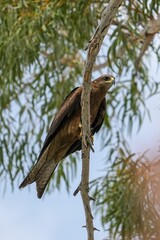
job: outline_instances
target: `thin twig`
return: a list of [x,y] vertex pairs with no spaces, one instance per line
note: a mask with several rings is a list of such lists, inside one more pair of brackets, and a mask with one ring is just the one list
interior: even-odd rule
[[88,194],[89,188],[89,175],[90,153],[90,147],[88,143],[86,143],[86,136],[88,140],[91,136],[90,125],[90,101],[91,81],[91,77],[93,66],[101,46],[104,38],[113,19],[117,11],[121,4],[122,4],[123,0],[111,0],[107,6],[103,11],[101,20],[99,25],[96,30],[87,47],[86,48],[88,51],[86,63],[84,68],[83,79],[84,79],[83,84],[83,90],[81,102],[82,106],[82,172],[80,190],[83,203],[85,212],[87,233],[88,235],[88,240],[94,240],[94,234],[93,217],[91,212],[90,203],[90,198]]
[[138,70],[140,63],[142,59],[142,58],[148,49],[150,45],[151,41],[152,42],[155,35],[157,33],[160,31],[160,14],[158,14],[157,17],[157,19],[151,19],[148,23],[144,30],[143,29],[142,36],[143,34],[145,38],[141,49],[140,52],[140,53],[137,59],[136,60],[135,65]]

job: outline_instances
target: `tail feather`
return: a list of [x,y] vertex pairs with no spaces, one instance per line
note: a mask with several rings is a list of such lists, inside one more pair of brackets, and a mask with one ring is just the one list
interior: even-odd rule
[[53,146],[52,144],[47,147],[47,148],[40,158],[38,160],[36,164],[27,176],[20,185],[19,188],[24,188],[25,186],[34,182],[36,182],[37,192],[38,199],[39,198],[41,198],[46,187],[54,171],[61,159],[65,156],[66,150],[67,149],[64,149],[65,151],[62,151],[63,149],[61,151],[54,151],[55,147],[53,143]]
[[34,182],[37,174],[38,174],[40,167],[38,165],[38,164],[33,167],[33,168],[26,177],[20,185],[19,188],[23,188],[30,184]]
[[41,169],[37,176],[36,181],[35,179],[36,183],[37,193],[38,198],[41,198],[48,183],[50,179],[58,164],[58,163],[54,161],[55,162],[45,163],[44,165]]
[[45,163],[48,155],[48,148],[47,148],[43,155],[40,157],[35,165],[31,170],[29,173],[20,185],[19,188],[23,188],[27,186],[29,184],[34,183],[32,182],[36,181],[37,176],[39,173],[41,169]]

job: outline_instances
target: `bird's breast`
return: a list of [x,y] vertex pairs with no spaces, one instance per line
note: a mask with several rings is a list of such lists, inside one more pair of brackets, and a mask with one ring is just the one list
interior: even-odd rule
[[96,118],[100,105],[104,97],[103,94],[101,97],[101,94],[95,94],[91,96],[90,105],[91,117],[90,122],[91,120],[91,126],[92,124]]

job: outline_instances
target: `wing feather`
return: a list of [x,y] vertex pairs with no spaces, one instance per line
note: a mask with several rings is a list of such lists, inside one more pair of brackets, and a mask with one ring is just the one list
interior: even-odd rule
[[42,149],[38,158],[38,159],[41,157],[45,150],[48,146],[59,130],[63,125],[65,122],[66,118],[67,118],[76,110],[80,103],[81,99],[82,87],[78,87],[74,89],[73,89],[70,94],[66,97],[63,103],[60,108],[60,109],[53,120],[49,129],[48,134],[46,138]]
[[106,107],[106,99],[104,98],[101,103],[96,117],[91,127],[91,132],[93,136],[94,134],[94,133],[98,132],[100,129],[103,123],[105,115]]
[[[100,129],[103,123],[105,115],[106,107],[106,102],[105,98],[104,98],[101,103],[96,117],[94,122],[92,123],[91,128],[91,133],[93,136],[95,132],[96,134]],[[72,146],[70,147],[65,156],[66,157],[71,154],[78,150],[78,151],[81,150],[81,139],[79,139],[75,142],[74,142]]]
[[[66,118],[68,118],[76,109],[79,105],[81,100],[82,87],[78,87],[73,90],[72,91],[66,98],[60,108],[59,112],[58,112],[53,120],[46,138],[42,149],[39,156],[36,164],[35,165],[23,181],[20,186],[20,188],[24,187],[28,184],[30,184],[35,181],[36,181],[37,177],[38,174],[44,171],[45,167],[46,159],[48,158],[47,156],[50,150],[51,144],[52,141],[65,122]],[[42,195],[39,193],[43,193],[44,190],[46,185],[44,180],[42,185],[40,185],[38,181],[37,185],[37,189],[40,197]],[[48,178],[48,173],[47,176],[48,180],[56,167],[57,163],[53,161],[52,165],[54,165],[52,169],[51,167],[51,172],[49,172],[49,176]]]

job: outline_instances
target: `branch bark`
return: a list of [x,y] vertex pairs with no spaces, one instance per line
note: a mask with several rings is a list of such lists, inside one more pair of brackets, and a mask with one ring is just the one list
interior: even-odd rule
[[160,30],[160,14],[158,14],[157,17],[157,19],[151,19],[148,23],[144,30],[143,29],[142,36],[143,34],[145,38],[139,55],[137,59],[136,60],[135,65],[137,69],[138,69],[138,68],[143,57],[147,50],[148,50],[149,46],[153,39],[156,33],[158,33]]
[[99,25],[97,28],[86,49],[88,52],[83,74],[83,90],[81,102],[82,106],[82,172],[80,190],[83,203],[85,212],[86,224],[87,232],[88,236],[88,240],[94,240],[94,232],[93,217],[91,211],[90,202],[90,198],[88,194],[89,188],[89,177],[90,155],[90,146],[89,142],[91,142],[90,119],[90,102],[91,80],[91,76],[94,63],[98,54],[104,38],[107,33],[109,27],[115,15],[123,1],[124,0],[111,0],[105,9],[103,10],[101,20]]

